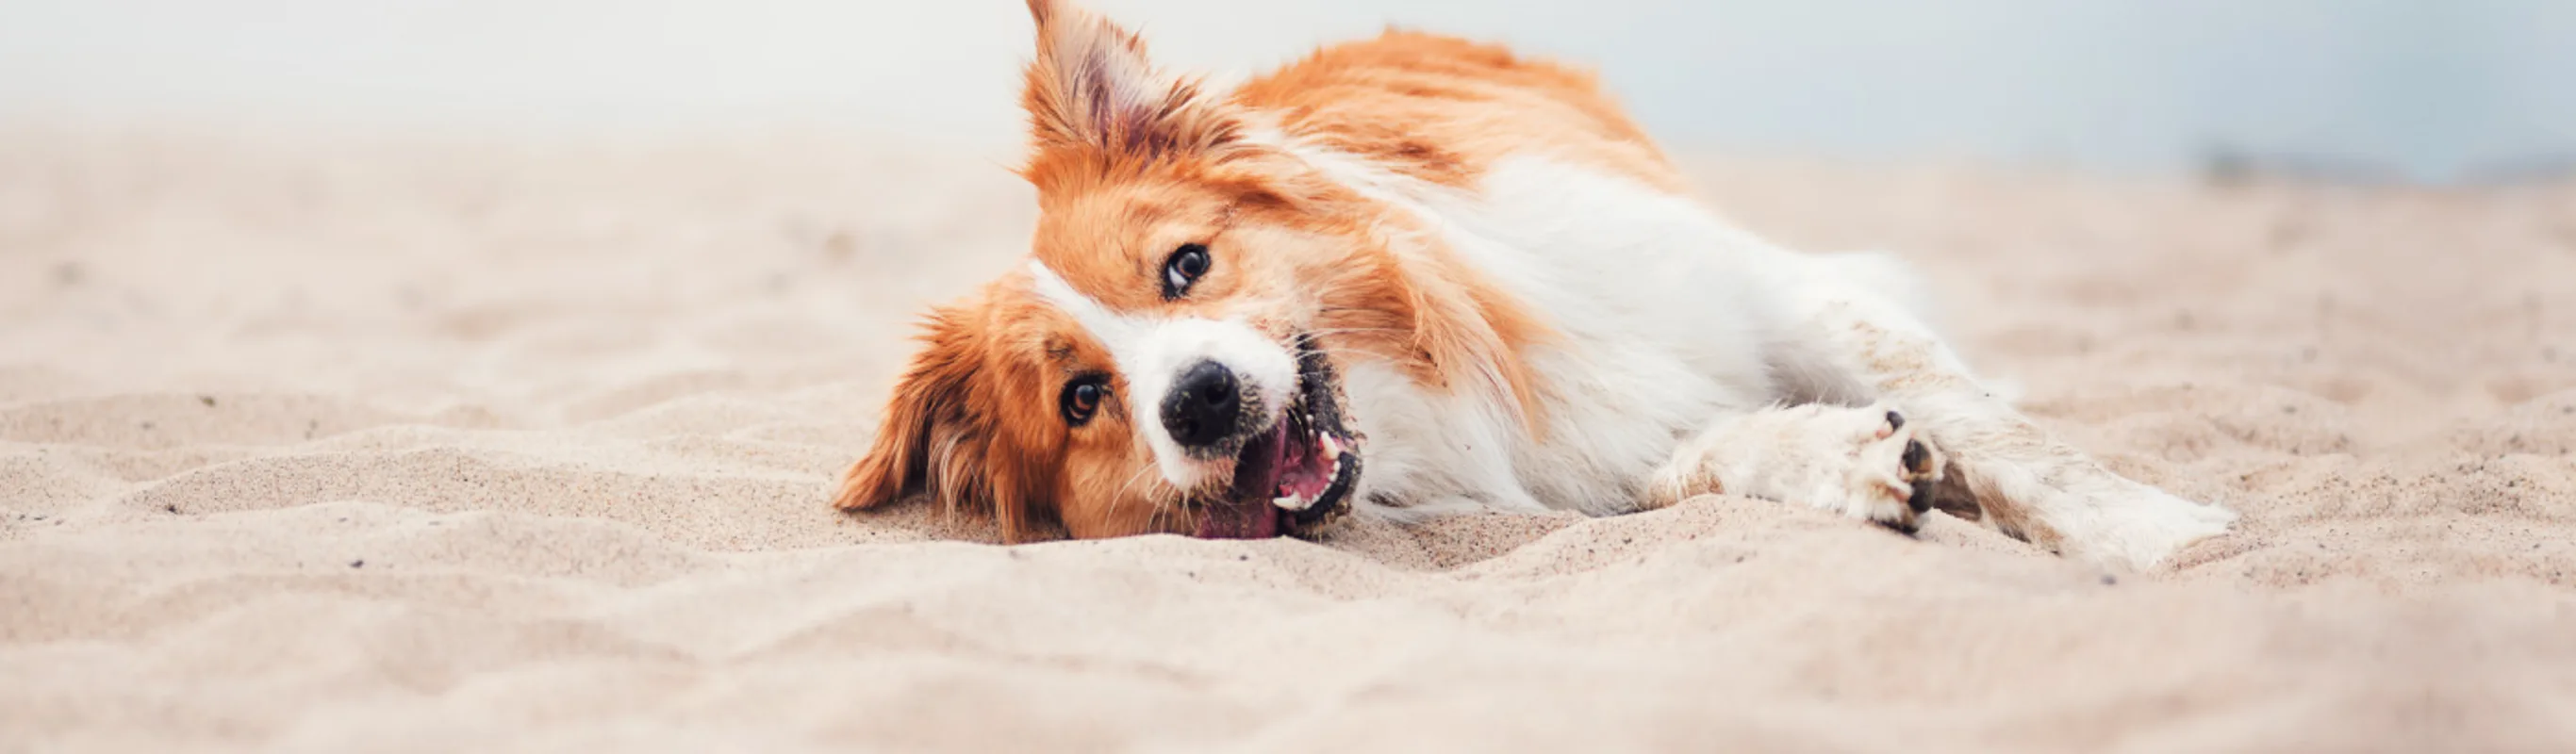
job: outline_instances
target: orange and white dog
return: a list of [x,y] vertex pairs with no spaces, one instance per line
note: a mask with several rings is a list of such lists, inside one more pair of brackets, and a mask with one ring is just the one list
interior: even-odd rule
[[1457,39],[1401,32],[1331,48],[1224,92],[1156,68],[1136,35],[1064,0],[1028,0],[1038,35],[1023,94],[1035,144],[1024,172],[1043,207],[1029,260],[964,301],[935,309],[868,454],[848,471],[836,505],[861,510],[923,492],[954,507],[990,512],[1013,542],[1047,518],[1084,539],[1150,533],[1244,538],[1311,533],[1342,514],[1416,516],[1480,507],[1618,515],[1713,491],[1804,504],[1910,531],[1934,506],[2063,553],[2117,566],[2148,568],[2192,541],[2224,532],[2236,516],[2121,477],[2047,434],[1978,382],[1924,320],[1912,275],[1888,256],[1795,254],[1725,224],[1691,199],[1677,170],[1586,74]]

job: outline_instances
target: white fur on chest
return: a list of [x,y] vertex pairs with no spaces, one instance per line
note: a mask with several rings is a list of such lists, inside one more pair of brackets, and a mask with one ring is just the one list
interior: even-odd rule
[[1776,400],[1764,355],[1781,331],[1777,290],[1800,260],[1725,226],[1693,202],[1638,183],[1565,163],[1532,157],[1506,159],[1485,172],[1476,191],[1464,191],[1390,175],[1344,155],[1301,149],[1299,154],[1348,185],[1417,214],[1451,251],[1475,267],[1554,330],[1552,339],[1522,354],[1544,386],[1542,433],[1534,437],[1487,395],[1429,391],[1384,364],[1350,368],[1347,383],[1357,421],[1369,439],[1363,501],[1435,510],[1472,505],[1570,509],[1598,515],[1632,511],[1639,498],[1637,485],[1688,435],[1718,416],[1757,409]]

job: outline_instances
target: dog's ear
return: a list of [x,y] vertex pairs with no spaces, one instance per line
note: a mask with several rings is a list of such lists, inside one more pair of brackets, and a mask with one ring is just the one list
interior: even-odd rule
[[1006,541],[1019,542],[1026,530],[1029,479],[995,443],[1004,441],[993,422],[982,410],[991,397],[976,381],[986,365],[987,334],[979,316],[980,302],[933,309],[919,338],[921,348],[896,386],[870,450],[847,470],[834,505],[842,510],[868,510],[924,491],[951,511],[963,509],[993,514]]
[[1026,67],[1023,103],[1031,122],[1033,140],[1040,151],[1065,147],[1102,149],[1115,155],[1151,157],[1168,152],[1212,149],[1234,139],[1239,129],[1220,104],[1202,95],[1198,81],[1174,77],[1155,68],[1140,37],[1067,0],[1027,0],[1036,28],[1036,58]]

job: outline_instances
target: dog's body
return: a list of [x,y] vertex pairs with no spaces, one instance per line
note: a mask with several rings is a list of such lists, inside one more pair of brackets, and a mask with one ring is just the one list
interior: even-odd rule
[[1052,515],[1077,537],[1163,532],[1252,537],[1314,530],[1345,509],[1399,517],[1479,507],[1619,514],[1711,491],[1805,503],[1907,530],[1934,505],[2053,549],[2117,565],[2147,567],[2193,540],[2222,532],[2234,516],[2122,478],[2044,433],[1979,384],[1926,323],[1912,276],[1888,256],[1793,254],[1725,225],[1687,196],[1677,172],[1586,76],[1458,40],[1402,33],[1333,48],[1220,96],[1155,71],[1132,34],[1054,0],[1030,0],[1041,40],[1025,97],[1037,138],[1028,171],[1044,210],[1031,261],[964,303],[940,309],[870,455],[850,470],[839,504],[863,509],[924,489],[952,504],[992,509],[1013,538],[1030,517]]

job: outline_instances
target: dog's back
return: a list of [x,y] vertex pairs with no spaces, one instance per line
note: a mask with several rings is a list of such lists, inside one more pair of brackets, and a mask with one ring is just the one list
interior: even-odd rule
[[1500,46],[1417,32],[1390,31],[1377,38],[1331,46],[1237,88],[1231,100],[1247,109],[1277,114],[1280,128],[1315,144],[1381,163],[1417,177],[1453,186],[1467,185],[1486,165],[1519,152],[1540,148],[1563,158],[1595,163],[1661,188],[1678,190],[1684,182],[1650,139],[1599,86],[1594,75],[1547,61],[1521,57]]

